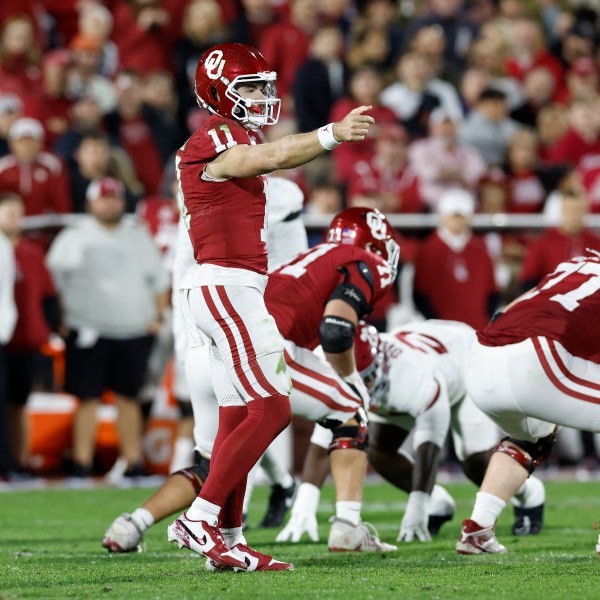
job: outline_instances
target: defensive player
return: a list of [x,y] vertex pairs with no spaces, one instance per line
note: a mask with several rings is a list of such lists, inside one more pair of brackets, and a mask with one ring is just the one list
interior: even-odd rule
[[[343,120],[309,133],[289,136],[272,143],[253,145],[247,132],[277,122],[280,104],[274,89],[275,74],[261,54],[253,48],[242,44],[221,44],[206,51],[199,61],[195,81],[195,91],[199,104],[213,113],[206,124],[196,131],[177,153],[176,170],[184,205],[183,218],[189,230],[197,264],[186,275],[181,287],[185,290],[182,302],[192,341],[210,345],[211,377],[219,402],[219,429],[214,444],[210,472],[196,500],[168,529],[168,539],[207,557],[215,567],[246,569],[249,555],[260,561],[260,554],[244,545],[241,533],[242,507],[247,474],[274,438],[289,424],[291,416],[289,401],[290,381],[283,356],[283,341],[265,305],[263,296],[267,281],[267,255],[265,243],[265,173],[303,165],[342,142],[364,140],[373,119],[364,113],[369,107],[354,109]],[[273,569],[293,569],[290,563],[270,561]]]
[[508,434],[495,449],[476,500],[470,519],[465,520],[456,549],[461,554],[503,553],[507,550],[495,537],[495,523],[507,501],[550,453],[559,425],[594,432],[600,432],[600,279],[600,255],[592,250],[594,256],[580,257],[562,263],[535,288],[515,301],[502,315],[478,333],[471,355],[466,376],[468,393],[480,409],[489,416]]
[[[498,436],[497,426],[478,409],[467,396],[464,374],[469,351],[475,340],[475,330],[463,323],[433,320],[402,326],[389,333],[379,334],[373,326],[361,323],[358,328],[355,344],[357,366],[369,390],[371,399],[369,460],[379,473],[396,486],[410,493],[397,541],[410,542],[416,539],[426,543],[443,522],[453,516],[447,509],[453,505],[444,489],[436,486],[432,505],[432,494],[443,447],[448,431],[452,431],[455,449],[466,475],[479,486]],[[540,480],[532,477],[520,491],[515,532],[521,534],[539,532],[542,522],[544,487]],[[305,483],[302,483],[287,530],[299,537],[294,517],[303,510],[300,504]],[[284,531],[277,539],[285,539]],[[307,525],[312,522],[304,515]]]
[[[360,521],[360,503],[365,465],[366,434],[364,406],[366,391],[359,380],[348,384],[339,370],[346,360],[354,378],[359,375],[355,372],[352,352],[355,323],[389,287],[395,275],[399,252],[386,219],[378,210],[352,209],[341,213],[334,220],[328,234],[330,242],[312,248],[271,275],[266,294],[267,308],[274,314],[279,328],[286,332],[285,357],[294,386],[291,399],[294,414],[325,423],[334,430],[331,454],[337,496],[336,513],[330,536],[331,550],[390,551],[396,547],[384,543]],[[114,551],[134,550],[148,526],[182,507],[196,488],[201,489],[208,471],[207,448],[210,453],[211,436],[202,425],[214,422],[210,415],[214,410],[214,398],[209,390],[198,394],[203,382],[196,377],[196,383],[191,382],[194,411],[198,417],[195,436],[198,444],[197,465],[173,475],[161,490],[144,505],[147,515],[140,511],[117,519],[107,531],[103,545]],[[319,342],[323,342],[332,363],[311,351]],[[270,563],[261,558],[257,564],[251,556],[251,569],[263,570]],[[222,385],[215,388],[217,396],[226,392]],[[216,566],[209,560],[206,567],[213,570]]]

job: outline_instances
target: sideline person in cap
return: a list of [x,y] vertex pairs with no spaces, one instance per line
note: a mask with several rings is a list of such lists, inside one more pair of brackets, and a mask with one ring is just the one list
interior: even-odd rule
[[475,199],[469,192],[459,189],[446,191],[441,197],[438,209],[440,220],[438,228],[424,242],[417,254],[415,265],[414,298],[416,306],[426,318],[432,318],[461,321],[475,328],[484,327],[492,316],[498,301],[498,292],[494,274],[493,264],[483,239],[471,231],[471,218],[475,210]]
[[50,248],[47,261],[60,297],[63,313],[63,327],[66,340],[66,360],[65,391],[78,397],[81,402],[76,414],[73,429],[73,448],[70,475],[80,479],[91,475],[94,456],[96,425],[96,413],[103,391],[109,389],[114,393],[117,407],[117,426],[120,454],[128,463],[126,477],[143,476],[142,431],[142,415],[136,399],[143,383],[154,335],[158,332],[167,300],[168,283],[160,254],[145,226],[125,214],[124,188],[120,180],[103,178],[91,182],[87,194],[88,215],[59,234]]

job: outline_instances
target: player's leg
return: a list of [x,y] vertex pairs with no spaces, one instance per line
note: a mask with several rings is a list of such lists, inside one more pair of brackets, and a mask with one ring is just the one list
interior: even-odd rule
[[[234,543],[235,538],[243,538],[241,531],[243,493],[247,474],[270,443],[283,428],[288,425],[291,417],[288,398],[289,380],[286,375],[282,340],[273,320],[267,313],[261,293],[257,289],[238,286],[204,286],[189,291],[189,307],[195,323],[212,341],[211,352],[211,363],[223,362],[228,377],[237,390],[236,398],[219,398],[219,429],[213,452],[210,474],[201,492],[183,518],[177,519],[169,528],[170,539],[208,556],[216,566],[223,565],[244,568],[248,565],[228,550],[210,555],[206,550],[206,537],[221,549],[228,549],[216,528],[220,517],[228,534],[230,546],[236,547],[252,564],[257,561],[256,570],[262,569],[261,560],[242,542]],[[276,568],[275,562],[285,568],[292,568],[288,563],[279,563],[268,557],[270,561],[264,568]]]
[[518,492],[534,469],[550,451],[554,437],[555,425],[529,416],[522,411],[522,402],[524,398],[544,399],[544,403],[550,402],[551,390],[546,388],[542,371],[529,343],[493,348],[475,345],[467,373],[467,386],[469,395],[479,408],[511,436],[498,444],[488,466],[470,519],[464,521],[460,539],[457,543],[457,552],[465,554],[498,553],[506,552],[506,548],[499,543],[495,536],[494,526],[507,501]]
[[365,415],[362,411],[362,399],[340,378],[327,361],[316,354],[286,341],[286,360],[293,385],[291,400],[294,413],[316,422],[322,422],[334,432],[328,448],[331,471],[336,490],[336,515],[333,519],[329,539],[329,547],[333,550],[388,551],[396,547],[384,543],[363,524],[360,517],[364,479],[367,461],[367,431]]

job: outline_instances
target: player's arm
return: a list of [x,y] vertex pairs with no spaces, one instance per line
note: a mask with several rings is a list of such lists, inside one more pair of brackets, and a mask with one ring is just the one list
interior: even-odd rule
[[437,379],[436,388],[432,397],[422,413],[418,415],[415,423],[414,436],[415,462],[413,468],[412,482],[406,510],[401,523],[398,541],[410,542],[416,539],[426,542],[431,540],[427,525],[428,521],[427,508],[438,470],[441,457],[441,450],[450,425],[450,407],[446,389],[443,380]]
[[281,169],[288,169],[297,167],[307,163],[341,142],[361,141],[365,139],[370,125],[374,123],[374,118],[363,113],[370,110],[371,106],[362,106],[352,110],[343,120],[308,133],[290,135],[273,142],[257,145],[239,144],[220,154],[205,167],[206,174],[214,179],[241,178],[265,174]]

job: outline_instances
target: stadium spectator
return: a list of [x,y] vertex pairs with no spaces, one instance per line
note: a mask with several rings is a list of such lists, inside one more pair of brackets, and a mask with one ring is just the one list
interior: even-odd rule
[[370,66],[376,69],[386,82],[393,78],[393,57],[391,53],[388,30],[385,26],[365,23],[361,26],[357,25],[353,27],[346,54],[347,63],[351,69],[356,70],[366,66]]
[[592,58],[588,56],[583,56],[575,59],[566,74],[566,85],[556,99],[557,101],[568,105],[575,101],[593,101],[598,98],[599,88],[599,75],[598,68]]
[[479,38],[472,44],[469,55],[469,64],[471,68],[480,69],[486,73],[487,77],[485,87],[492,87],[505,93],[509,109],[513,110],[523,103],[523,94],[520,82],[506,73],[506,62],[508,54],[508,44],[503,35],[493,35]]
[[8,142],[9,132],[13,123],[22,116],[22,103],[18,96],[11,94],[0,94],[0,158],[8,154],[10,150]]
[[81,33],[70,40],[69,47],[71,52],[72,64],[69,70],[67,86],[69,96],[76,99],[86,96],[93,97],[104,114],[113,110],[116,104],[116,95],[110,80],[106,77],[100,74],[103,44],[99,38]]
[[416,32],[425,27],[438,26],[443,30],[446,41],[444,56],[446,63],[454,70],[461,71],[465,66],[470,45],[477,32],[477,26],[463,11],[464,4],[463,0],[431,0],[428,4],[429,11],[423,16],[414,20],[408,27],[407,39],[412,39]]
[[[102,133],[88,133],[83,136],[75,153],[73,164],[69,170],[70,174],[70,186],[74,212],[83,213],[87,211],[87,191],[91,182],[96,179],[109,176],[119,179],[124,167],[119,168],[119,162],[131,163],[129,159],[122,149],[110,146],[107,136]],[[134,212],[141,190],[141,185],[136,179],[133,184],[128,185],[122,181],[125,186],[126,212]]]
[[138,71],[145,75],[155,70],[172,69],[172,60],[174,43],[181,32],[183,11],[188,0],[169,0],[165,2],[158,0],[118,0],[113,10],[114,22],[113,39],[118,48],[120,64],[120,68]]
[[509,118],[505,93],[492,88],[487,88],[480,94],[474,109],[462,124],[459,131],[459,137],[461,141],[474,147],[478,150],[488,166],[494,166],[503,164],[506,158],[506,152],[509,139],[519,126]]
[[457,189],[445,192],[439,202],[440,227],[423,242],[418,252],[415,263],[414,298],[416,307],[427,318],[438,318],[464,322],[475,328],[480,328],[486,325],[495,310],[498,298],[493,265],[483,240],[471,232],[470,219],[475,209],[474,197],[466,191]]
[[199,58],[208,48],[215,44],[229,39],[229,35],[223,19],[221,8],[216,0],[192,0],[187,4],[184,14],[182,35],[176,42],[173,55],[177,94],[178,98],[181,122],[184,122],[185,115],[193,108],[198,106],[194,92],[193,79]]
[[[554,50],[555,55],[559,57],[563,65],[568,69],[579,57],[593,57],[598,43],[598,37],[593,20],[577,17],[573,20],[571,15],[571,19],[572,24],[565,32],[561,34]],[[596,15],[593,16],[595,21]]]
[[24,95],[30,94],[40,81],[40,72],[39,68],[40,54],[31,18],[25,15],[21,15],[7,19],[2,25],[2,29],[0,33],[0,78],[5,77],[16,79],[20,84]]
[[551,72],[545,67],[541,66],[531,70],[525,75],[523,86],[523,93],[524,95],[522,104],[515,109],[511,111],[511,118],[520,123],[530,127],[535,127],[537,116],[541,109],[551,104],[556,91],[556,84]]
[[19,316],[12,336],[5,350],[5,364],[7,368],[10,438],[12,453],[16,461],[18,471],[26,473],[31,468],[29,452],[29,427],[25,407],[35,379],[38,355],[42,345],[48,341],[52,330],[56,331],[58,315],[58,307],[55,290],[51,277],[44,264],[44,255],[39,246],[23,237],[23,225],[24,207],[22,199],[17,194],[0,194],[0,230],[11,242],[14,250],[17,274],[14,287],[14,296]]
[[91,134],[99,134],[102,130],[102,114],[99,106],[95,99],[91,96],[83,96],[72,103],[70,114],[70,127],[56,141],[53,148],[55,152],[63,158],[69,168],[74,167],[75,157],[75,153],[84,135]]
[[11,451],[10,442],[9,412],[7,380],[7,367],[5,359],[5,346],[11,338],[15,327],[18,315],[14,299],[15,272],[16,274],[14,251],[10,242],[0,230],[0,271],[2,275],[0,279],[0,479],[5,480],[15,471],[16,463]]
[[125,203],[123,186],[116,179],[104,178],[90,183],[88,198],[89,215],[76,224],[61,231],[48,251],[47,262],[59,294],[63,311],[63,326],[66,330],[66,363],[65,390],[80,399],[73,426],[73,448],[70,474],[76,478],[87,477],[91,473],[94,455],[97,408],[104,390],[108,389],[115,393],[120,454],[128,461],[126,477],[144,474],[142,444],[142,416],[136,398],[143,382],[154,335],[159,329],[163,311],[166,305],[168,284],[158,252],[147,229],[124,215]]
[[179,138],[177,126],[168,120],[163,113],[144,103],[144,89],[142,76],[139,72],[123,70],[117,76],[114,83],[117,95],[117,109],[105,117],[107,132],[130,156],[139,180],[143,183],[145,195],[153,195],[158,193],[164,166],[173,152],[178,148]]
[[98,70],[99,74],[111,79],[116,73],[119,63],[119,55],[117,45],[110,39],[112,33],[114,20],[110,11],[107,7],[99,3],[91,2],[87,2],[82,4],[79,10],[79,33],[96,38],[102,43],[100,64]]
[[[374,118],[377,125],[381,125],[397,123],[395,113],[389,108],[382,105],[380,99],[383,83],[380,73],[374,68],[370,66],[365,66],[353,72],[348,83],[349,94],[335,103],[329,117],[334,122],[339,120],[351,110],[362,105],[372,107],[369,113]],[[361,160],[367,160],[371,158],[374,152],[376,134],[370,134],[365,140],[352,144],[342,144],[332,151],[336,177],[340,183],[345,183],[349,177],[355,163]],[[331,212],[339,212],[339,209]]]
[[231,39],[236,42],[248,44],[255,47],[258,47],[264,34],[269,26],[279,21],[280,16],[275,9],[274,3],[270,0],[241,0],[242,9],[239,14],[230,24]]
[[421,193],[420,181],[414,170],[408,161],[408,135],[402,126],[397,124],[386,124],[379,127],[375,148],[375,154],[368,160],[361,160],[355,164],[348,186],[348,206],[363,206],[380,209],[383,213],[421,213],[425,207]]
[[569,110],[564,106],[557,104],[544,107],[540,110],[537,116],[536,123],[536,128],[539,140],[539,157],[542,162],[547,162],[552,149],[555,145],[567,132],[569,128]]
[[436,85],[439,81],[432,78],[432,74],[426,57],[415,52],[407,52],[400,57],[396,69],[398,81],[384,89],[381,95],[381,103],[395,111],[396,116],[406,128],[412,138],[427,137],[427,123],[430,113],[439,106],[443,106],[455,118],[459,120],[462,116],[462,109],[457,95],[453,96],[446,93],[446,88]]
[[66,169],[58,157],[43,150],[44,131],[40,122],[30,118],[22,118],[13,123],[9,132],[9,145],[11,153],[0,160],[0,190],[17,193],[24,200],[26,216],[50,213],[67,213],[72,210],[72,206]]
[[334,26],[329,26],[318,29],[311,41],[308,60],[297,69],[292,88],[294,103],[295,114],[300,132],[307,132],[315,129],[327,120],[336,101],[345,95],[346,91],[347,69],[342,57],[343,45],[343,38],[338,28]]
[[458,136],[458,130],[459,122],[446,109],[439,107],[434,110],[429,117],[429,138],[413,142],[409,152],[411,164],[421,183],[421,192],[424,201],[430,211],[435,212],[443,192],[449,189],[460,187],[475,193],[478,182],[486,170],[486,165],[478,151],[474,148],[459,141]]
[[70,112],[73,100],[67,96],[67,80],[71,59],[70,53],[64,49],[59,49],[48,52],[43,56],[41,64],[42,81],[35,99],[35,113],[44,127],[45,133],[45,147],[51,150],[56,139],[68,129]]
[[264,32],[259,49],[268,61],[274,71],[278,73],[277,84],[277,91],[282,100],[282,111],[289,111],[291,107],[291,94],[294,77],[297,69],[307,60],[311,39],[318,28],[317,0],[290,0],[290,14],[287,20],[272,25]]
[[539,283],[543,277],[554,270],[558,264],[575,257],[584,255],[587,248],[600,251],[600,237],[598,233],[586,227],[585,219],[589,206],[588,198],[585,190],[578,179],[576,173],[570,172],[559,187],[560,193],[560,213],[558,226],[547,230],[529,246],[519,277],[522,291],[527,291]]
[[564,74],[562,66],[558,60],[547,51],[545,42],[540,24],[535,20],[528,18],[521,18],[512,24],[509,41],[511,55],[506,64],[507,73],[520,81],[524,81],[527,74],[538,67],[543,67],[549,71],[554,81],[554,91],[560,90],[564,83]]
[[[168,71],[155,71],[146,77],[144,82],[143,99],[144,104],[158,113],[165,122],[169,123],[175,127],[177,126],[177,113],[178,101],[175,88],[175,81],[173,75]],[[176,137],[180,137],[179,130]]]
[[516,131],[510,139],[507,154],[507,164],[505,170],[509,178],[510,194],[510,200],[507,210],[512,213],[532,213],[541,212],[546,198],[546,193],[538,167],[538,140],[534,130],[522,128]]
[[508,178],[501,168],[494,167],[486,172],[480,180],[478,186],[478,200],[481,214],[491,214],[506,213],[510,198],[510,188]]

